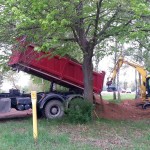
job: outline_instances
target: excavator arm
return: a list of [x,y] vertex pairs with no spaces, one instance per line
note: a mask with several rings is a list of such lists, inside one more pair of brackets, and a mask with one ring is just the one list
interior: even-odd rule
[[111,85],[117,74],[120,68],[122,67],[123,63],[123,57],[119,57],[119,58],[114,68],[113,69],[112,73],[110,75],[107,79],[107,83],[106,83],[108,87]]
[[107,79],[107,86],[109,86],[113,83],[112,82],[115,78],[119,70],[123,64],[127,64],[132,67],[134,68],[140,73],[141,77],[141,82],[142,80],[140,88],[141,92],[141,97],[144,102],[146,99],[146,83],[147,73],[146,69],[142,66],[134,62],[126,60],[122,57],[120,57],[117,62],[111,74]]

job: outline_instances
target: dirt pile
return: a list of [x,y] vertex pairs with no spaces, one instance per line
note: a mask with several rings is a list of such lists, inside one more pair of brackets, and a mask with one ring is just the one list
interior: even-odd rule
[[96,104],[95,111],[96,116],[100,118],[114,119],[119,120],[138,120],[148,118],[150,118],[150,108],[144,109],[143,110],[141,106],[137,107],[137,104],[141,103],[141,100],[139,99],[135,99],[137,100],[125,100],[118,104],[113,103],[105,101],[106,100],[100,100],[102,101],[98,103],[100,104]]
[[32,112],[32,110],[18,111],[14,109],[11,109],[11,111],[6,113],[0,113],[0,120],[3,119],[11,118],[15,118],[26,117],[31,116]]
[[[104,118],[118,120],[137,120],[150,118],[150,108],[144,109],[143,110],[141,106],[137,107],[137,104],[141,103],[141,101],[140,99],[132,100],[125,100],[118,104],[112,103],[104,100],[100,100],[100,97],[97,97],[95,108],[94,115],[99,118]],[[14,109],[13,108],[10,112],[6,113],[0,113],[0,119],[9,118],[13,118],[24,117],[31,116],[32,112],[32,110],[22,111],[17,111]]]

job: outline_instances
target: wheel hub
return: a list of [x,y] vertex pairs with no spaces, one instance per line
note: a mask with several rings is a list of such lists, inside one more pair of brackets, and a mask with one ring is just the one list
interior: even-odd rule
[[56,115],[58,112],[58,108],[56,107],[52,107],[51,109],[51,113],[54,115]]

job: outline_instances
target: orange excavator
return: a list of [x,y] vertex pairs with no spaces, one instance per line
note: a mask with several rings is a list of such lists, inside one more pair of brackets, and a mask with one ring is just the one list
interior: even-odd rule
[[112,72],[108,78],[107,79],[107,83],[106,83],[108,87],[111,85],[117,74],[119,70],[122,66],[124,64],[126,64],[134,68],[138,71],[141,76],[141,80],[140,78],[141,82],[140,89],[141,93],[140,91],[140,96],[142,100],[142,103],[141,104],[143,109],[146,109],[149,105],[150,107],[150,75],[147,75],[147,71],[144,67],[140,65],[135,62],[127,60],[123,57],[122,56],[120,57],[119,58],[113,70],[112,71]]

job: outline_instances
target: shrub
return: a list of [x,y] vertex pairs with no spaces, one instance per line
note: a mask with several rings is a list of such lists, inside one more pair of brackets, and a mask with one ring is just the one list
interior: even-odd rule
[[86,123],[90,121],[91,121],[92,118],[93,104],[87,100],[79,99],[81,98],[77,98],[75,99],[74,99],[70,102],[69,107],[67,111],[67,117],[69,120],[69,122],[74,123]]

